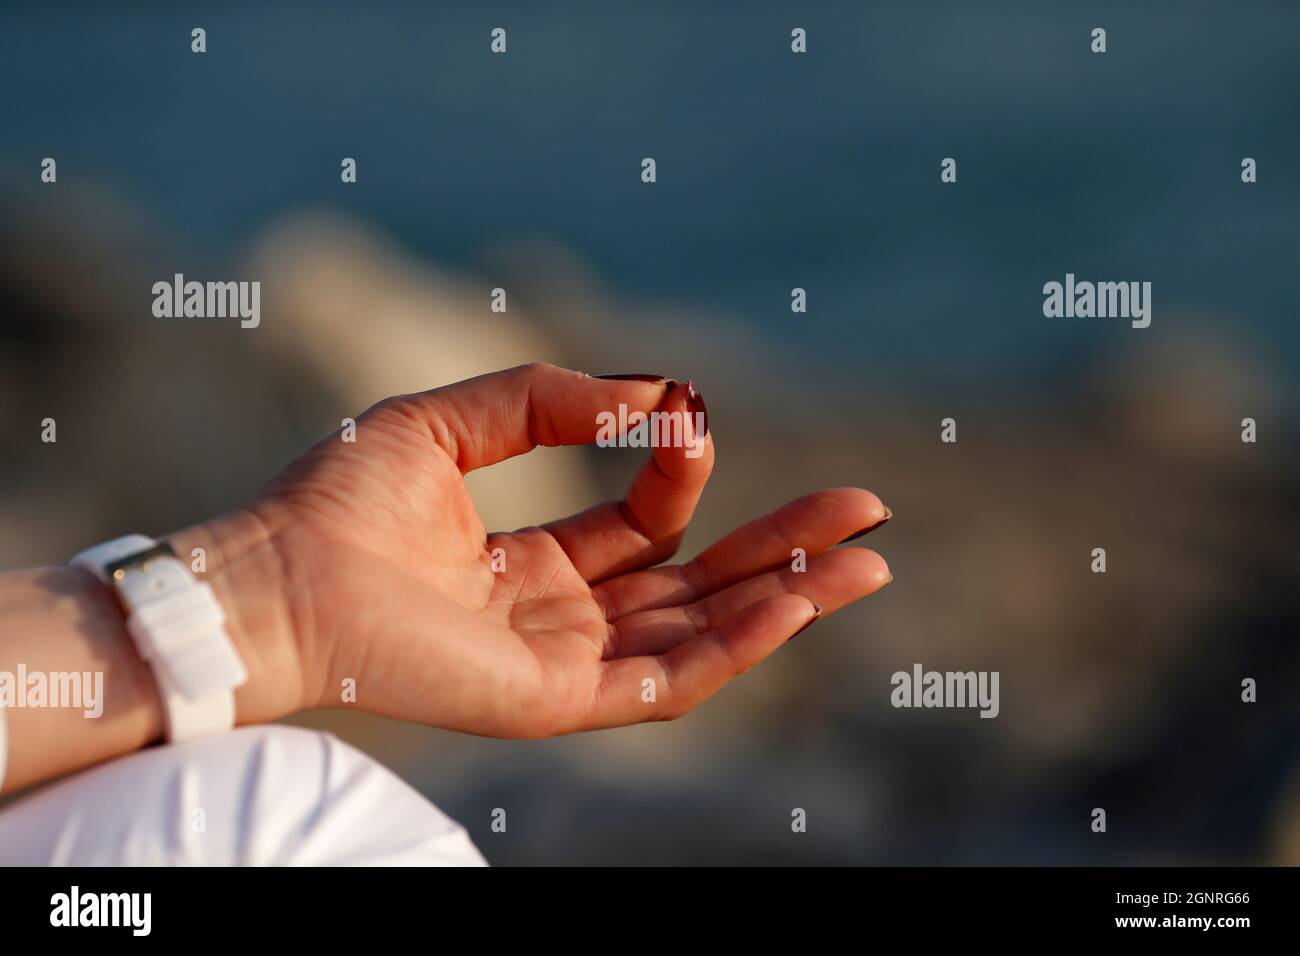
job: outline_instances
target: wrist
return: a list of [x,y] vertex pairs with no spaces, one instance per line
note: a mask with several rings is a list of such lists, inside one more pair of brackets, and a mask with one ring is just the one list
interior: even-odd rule
[[285,577],[272,532],[264,520],[251,510],[239,510],[167,536],[178,557],[199,579],[209,584],[225,616],[225,628],[248,673],[247,682],[235,691],[236,724],[267,722],[293,713],[306,707],[307,672],[291,616]]

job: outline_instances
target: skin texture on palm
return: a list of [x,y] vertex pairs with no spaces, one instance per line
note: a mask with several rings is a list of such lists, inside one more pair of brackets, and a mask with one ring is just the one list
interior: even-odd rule
[[[431,391],[385,400],[358,419],[355,443],[329,437],[285,470],[249,510],[264,528],[282,578],[286,623],[298,662],[303,706],[337,706],[343,681],[355,680],[357,706],[385,715],[488,736],[537,737],[681,716],[765,657],[813,620],[876,591],[891,579],[883,559],[862,548],[831,549],[846,538],[882,522],[889,514],[877,497],[860,489],[838,489],[811,494],[733,532],[684,565],[654,567],[675,553],[715,462],[712,435],[697,459],[678,447],[656,447],[623,498],[539,527],[488,535],[467,491],[462,475],[541,446],[594,443],[599,412],[626,404],[631,411],[692,411],[693,388],[673,381],[595,378],[551,366],[532,364]],[[806,572],[791,570],[791,550],[802,547],[808,556]],[[493,550],[505,552],[505,570],[492,570]],[[654,680],[654,701],[643,699],[645,679]]]

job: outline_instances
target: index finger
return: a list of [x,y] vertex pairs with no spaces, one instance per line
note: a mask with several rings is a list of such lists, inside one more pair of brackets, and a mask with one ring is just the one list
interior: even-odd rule
[[655,376],[599,378],[549,364],[535,363],[477,377],[430,391],[402,396],[394,400],[429,428],[433,440],[454,460],[463,474],[526,453],[539,446],[582,445],[595,443],[602,427],[597,417],[603,412],[617,415],[622,404],[628,412],[650,413],[661,402],[668,388],[669,378]]

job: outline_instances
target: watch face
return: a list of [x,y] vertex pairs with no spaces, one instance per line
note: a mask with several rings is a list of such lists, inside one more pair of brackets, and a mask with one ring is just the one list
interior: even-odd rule
[[145,565],[151,560],[161,557],[176,557],[175,552],[167,541],[162,541],[157,544],[148,548],[131,554],[107,564],[104,569],[105,575],[113,580],[120,580],[127,570]]

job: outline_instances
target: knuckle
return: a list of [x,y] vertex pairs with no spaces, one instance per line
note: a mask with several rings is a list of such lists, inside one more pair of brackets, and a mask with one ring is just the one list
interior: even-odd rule
[[371,406],[364,414],[368,419],[393,420],[409,420],[413,414],[408,397],[404,395],[394,395],[382,399]]
[[526,378],[533,379],[556,375],[568,371],[551,363],[534,361],[518,366],[518,372]]

